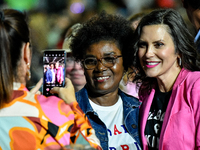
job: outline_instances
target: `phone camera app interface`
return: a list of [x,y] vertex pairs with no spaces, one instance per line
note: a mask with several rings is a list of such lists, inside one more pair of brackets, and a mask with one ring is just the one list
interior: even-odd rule
[[59,87],[60,87],[64,86],[65,70],[65,60],[64,53],[60,53],[56,52],[54,53],[50,52],[52,53],[44,53],[43,61],[44,65],[43,64],[44,70],[44,75],[43,80],[44,78],[44,87],[43,94],[47,96],[52,95],[50,92],[51,89],[56,86]]

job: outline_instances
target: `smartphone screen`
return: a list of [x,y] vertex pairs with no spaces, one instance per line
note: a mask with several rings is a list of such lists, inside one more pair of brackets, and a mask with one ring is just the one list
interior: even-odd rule
[[[56,86],[57,87],[64,87],[65,83],[65,77],[66,59],[66,51],[61,49],[54,49],[52,50],[44,50],[43,57],[43,95],[47,96],[54,95],[50,93],[50,91],[51,89]],[[55,95],[57,96],[58,95],[54,94]]]

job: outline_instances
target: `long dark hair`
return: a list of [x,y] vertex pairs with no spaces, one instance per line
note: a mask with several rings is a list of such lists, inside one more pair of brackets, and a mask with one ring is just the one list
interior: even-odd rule
[[17,68],[19,64],[19,61],[21,57],[21,52],[22,46],[25,41],[25,43],[29,42],[29,30],[28,26],[26,22],[26,15],[23,13],[16,10],[10,9],[5,9],[1,11],[0,12],[0,90],[0,107],[2,107],[2,104],[9,101],[11,98],[13,87],[13,81],[17,80]]
[[185,24],[180,14],[176,11],[172,9],[159,9],[153,11],[149,14],[142,18],[135,32],[134,48],[135,50],[132,55],[134,56],[133,62],[133,66],[135,66],[136,67],[138,71],[136,75],[134,80],[142,82],[142,86],[141,86],[139,95],[142,95],[147,92],[149,93],[156,82],[157,82],[155,78],[151,78],[147,77],[140,64],[138,56],[138,49],[139,51],[138,45],[143,27],[149,25],[156,25],[160,24],[167,25],[169,28],[168,33],[170,34],[175,46],[175,53],[180,55],[182,62],[182,67],[188,70],[195,71],[199,71],[200,69],[200,60],[194,42],[194,38],[190,33]]

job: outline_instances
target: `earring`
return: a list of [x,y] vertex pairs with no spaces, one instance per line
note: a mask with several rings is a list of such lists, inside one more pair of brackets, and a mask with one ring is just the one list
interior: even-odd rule
[[30,68],[30,64],[28,63],[27,62],[27,67],[28,69],[26,73],[27,79],[30,80],[31,76]]
[[181,66],[182,65],[181,56],[179,59],[179,66]]

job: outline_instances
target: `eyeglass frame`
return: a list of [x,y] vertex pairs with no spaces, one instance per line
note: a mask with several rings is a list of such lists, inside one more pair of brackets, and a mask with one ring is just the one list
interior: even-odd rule
[[[101,62],[102,65],[108,68],[110,68],[114,66],[116,62],[117,59],[124,56],[121,55],[115,55],[111,57],[114,57],[114,61],[113,65],[109,67],[105,65],[102,61],[104,58],[109,57],[111,56],[105,56],[99,59],[98,59],[95,57],[88,57],[81,61],[83,66],[84,66],[84,68],[88,69],[86,70],[91,70],[95,68],[96,68],[96,67],[98,64],[98,62]],[[87,68],[85,64],[85,60],[89,58],[95,58],[97,61],[96,66],[93,68]]]

